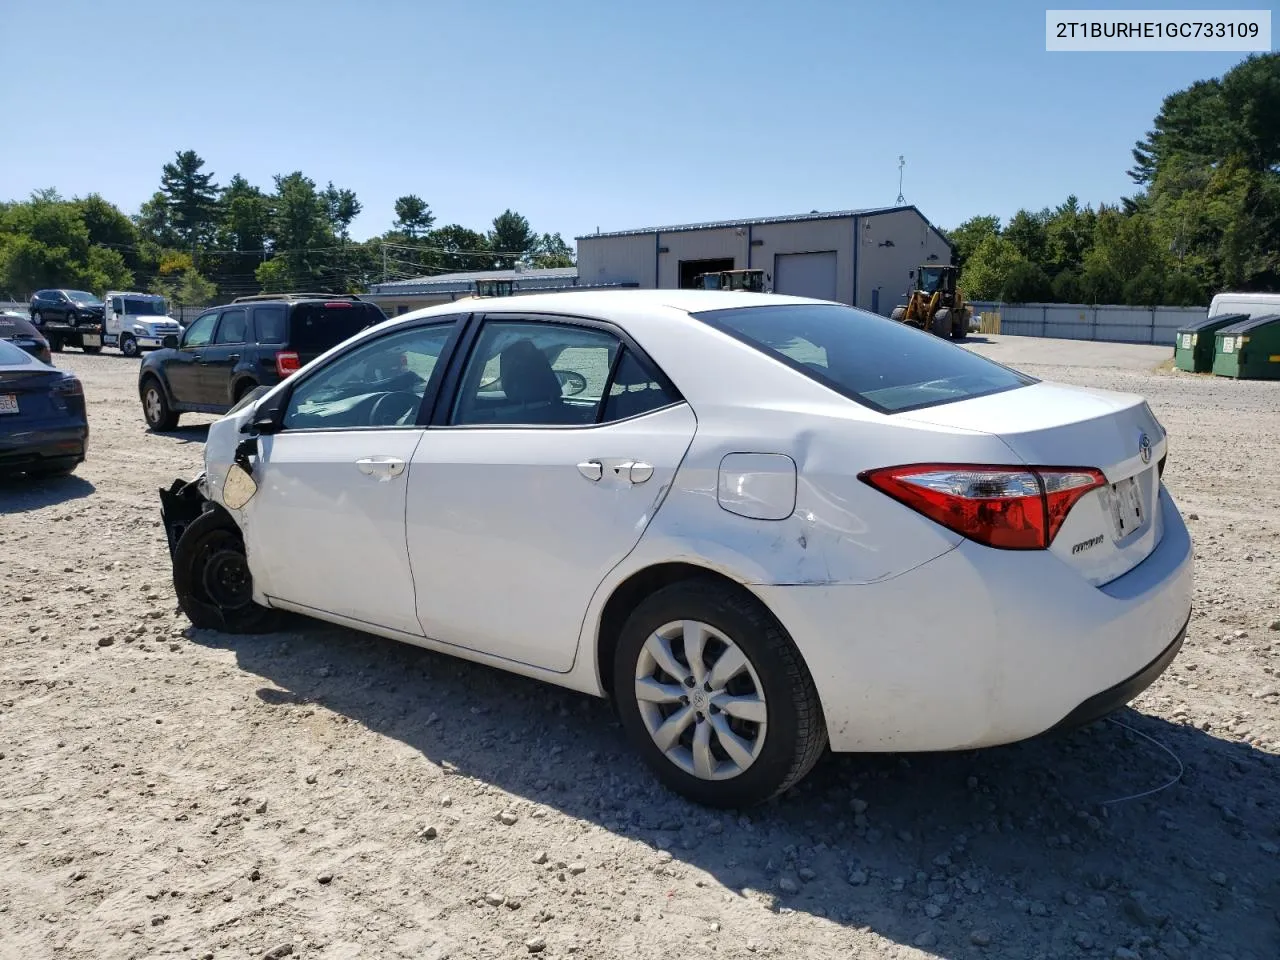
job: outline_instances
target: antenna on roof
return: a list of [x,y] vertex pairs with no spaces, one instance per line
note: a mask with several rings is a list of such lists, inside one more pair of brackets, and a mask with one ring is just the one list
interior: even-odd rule
[[903,170],[905,166],[905,158],[901,154],[898,159],[899,177],[899,190],[896,202],[898,204],[904,204],[903,185]]

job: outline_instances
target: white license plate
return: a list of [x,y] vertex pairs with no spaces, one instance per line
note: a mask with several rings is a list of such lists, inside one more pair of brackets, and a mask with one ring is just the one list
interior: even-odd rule
[[1123,539],[1133,533],[1141,527],[1144,521],[1142,502],[1141,487],[1136,478],[1129,478],[1112,485],[1111,490],[1112,514],[1116,529],[1117,539]]
[[102,338],[98,335],[82,335],[82,343],[87,346],[102,346]]
[[0,394],[0,415],[9,414],[15,414],[19,413],[19,408],[17,396],[13,394]]

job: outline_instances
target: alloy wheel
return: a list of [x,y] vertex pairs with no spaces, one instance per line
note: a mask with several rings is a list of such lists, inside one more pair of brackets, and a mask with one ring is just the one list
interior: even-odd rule
[[702,780],[724,780],[739,776],[759,758],[766,739],[768,714],[763,685],[748,657],[733,640],[710,625],[695,619],[666,623],[651,634],[641,648],[635,671],[635,695],[642,721],[656,745],[673,765]]
[[159,423],[163,415],[162,406],[162,401],[157,388],[153,386],[146,390],[144,398],[144,411],[149,422],[153,424]]

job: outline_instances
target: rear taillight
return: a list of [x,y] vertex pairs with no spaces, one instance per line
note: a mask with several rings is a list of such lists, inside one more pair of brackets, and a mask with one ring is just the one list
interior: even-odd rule
[[55,383],[51,388],[51,392],[56,396],[67,398],[72,397],[83,397],[84,395],[82,383],[76,377],[67,375],[61,380]]
[[1107,483],[1101,471],[1091,468],[1045,467],[1020,468],[961,464],[916,464],[865,471],[858,476],[861,480],[944,526],[972,540],[1000,549],[1046,549],[1052,542],[1073,505],[1088,492]]
[[276,369],[278,374],[281,378],[285,378],[299,369],[300,365],[299,357],[297,353],[292,351],[280,351],[275,354]]
[[349,302],[337,301],[325,302],[322,306],[327,309],[340,308],[344,309],[351,308],[351,304]]

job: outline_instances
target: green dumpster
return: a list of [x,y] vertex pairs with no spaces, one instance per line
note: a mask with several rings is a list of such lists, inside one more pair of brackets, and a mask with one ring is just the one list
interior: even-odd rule
[[1217,330],[1213,371],[1217,375],[1242,379],[1280,379],[1280,314],[1270,314],[1248,318]]
[[1204,373],[1212,371],[1214,363],[1216,332],[1226,326],[1248,319],[1248,314],[1230,313],[1202,318],[1179,327],[1175,336],[1175,367],[1189,372]]

